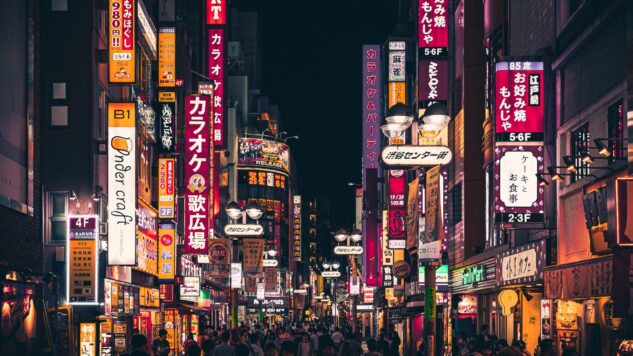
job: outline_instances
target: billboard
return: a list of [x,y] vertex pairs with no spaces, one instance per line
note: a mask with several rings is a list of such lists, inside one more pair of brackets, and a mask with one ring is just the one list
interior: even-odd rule
[[160,27],[158,37],[158,87],[175,87],[176,73],[176,27]]
[[388,82],[388,106],[389,108],[398,103],[406,104],[406,82]]
[[226,4],[227,0],[206,0],[206,25],[226,25]]
[[137,211],[137,234],[137,264],[136,269],[158,277],[158,255],[157,230],[158,226],[157,211],[152,207],[139,199]]
[[286,144],[270,140],[251,138],[239,138],[238,159],[238,164],[240,168],[245,167],[250,167],[267,168],[280,171],[285,173],[289,173],[289,149]]
[[405,170],[390,170],[388,183],[389,191],[388,209],[389,211],[389,228],[388,232],[390,240],[406,240],[406,220],[405,193],[406,183]]
[[417,247],[419,236],[419,231],[418,227],[419,221],[419,199],[418,195],[419,187],[419,178],[417,178],[409,183],[406,209],[406,235],[407,241],[406,246],[407,250],[415,249]]
[[158,276],[159,280],[172,280],[175,278],[176,266],[176,243],[175,224],[160,224],[158,230]]
[[495,160],[494,183],[495,197],[494,201],[496,221],[514,223],[544,222],[544,189],[538,185],[537,173],[544,171],[544,145],[537,143],[531,145],[503,144],[497,144],[495,148]]
[[162,219],[170,219],[175,217],[175,158],[159,158],[158,171],[158,216]]
[[136,107],[134,103],[108,103],[108,195],[114,198],[108,200],[108,265],[136,265],[136,249],[129,247],[136,245],[136,151],[137,144],[136,139]]
[[67,219],[68,228],[67,231],[67,266],[66,270],[67,276],[67,284],[66,293],[69,304],[98,304],[98,298],[98,216],[94,215],[69,215]]
[[301,250],[302,246],[301,243],[302,238],[301,234],[302,226],[302,221],[301,196],[299,195],[293,195],[293,218],[292,239],[293,243],[292,248],[295,261],[300,262],[301,260]]
[[175,135],[176,112],[176,97],[175,92],[159,92],[157,107],[157,112],[159,116],[159,121],[157,126],[159,147],[164,152],[168,153],[173,152],[175,141],[174,133]]
[[184,241],[186,254],[208,254],[208,239],[212,234],[210,223],[210,215],[209,208],[211,203],[210,198],[210,154],[210,97],[205,95],[186,95],[185,100],[185,186],[184,214],[185,218],[184,227],[185,232]]
[[422,59],[417,63],[419,64],[418,73],[418,100],[423,101],[444,101],[448,100],[448,61],[444,59]]
[[224,85],[225,83],[224,73],[225,63],[225,36],[224,29],[219,28],[210,28],[208,31],[208,68],[207,75],[210,80],[214,81],[213,117],[213,130],[212,135],[214,147],[219,149],[226,148],[225,127],[225,113],[226,105]]
[[419,1],[418,8],[418,42],[419,48],[432,49],[436,49],[440,51],[445,51],[448,46],[448,40],[449,36],[448,29],[448,1],[440,0],[428,0],[426,1]]
[[136,83],[136,58],[135,54],[136,40],[135,32],[136,30],[136,0],[110,0],[109,11],[109,80],[111,84],[115,84]]
[[208,255],[210,263],[209,277],[218,279],[229,278],[230,274],[230,256],[229,239],[211,239],[209,246]]
[[495,125],[496,141],[524,142],[531,141],[543,141],[544,119],[544,67],[543,62],[513,61],[496,62],[495,69]]
[[379,161],[381,134],[380,126],[382,109],[381,106],[382,91],[381,77],[380,45],[363,45],[363,50],[362,95],[363,99],[362,116],[363,129],[362,144],[362,154],[363,152],[362,164],[363,184],[365,184],[365,169],[379,168]]
[[425,224],[424,243],[430,243],[439,240],[442,219],[440,211],[440,166],[436,166],[426,171],[425,209]]

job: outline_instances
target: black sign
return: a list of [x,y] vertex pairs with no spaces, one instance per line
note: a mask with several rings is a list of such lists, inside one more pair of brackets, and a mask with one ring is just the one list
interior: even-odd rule
[[176,102],[159,102],[157,105],[157,112],[159,119],[158,128],[158,139],[162,151],[167,152],[173,152],[175,143],[175,134],[174,130],[176,117]]

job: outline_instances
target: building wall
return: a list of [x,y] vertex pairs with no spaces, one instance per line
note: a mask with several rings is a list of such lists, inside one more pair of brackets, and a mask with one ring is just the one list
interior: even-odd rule
[[508,8],[509,12],[509,52],[514,56],[534,55],[540,49],[549,47],[553,42],[555,38],[555,19],[556,1],[548,0],[533,0],[529,1],[513,0],[509,0],[509,4]]

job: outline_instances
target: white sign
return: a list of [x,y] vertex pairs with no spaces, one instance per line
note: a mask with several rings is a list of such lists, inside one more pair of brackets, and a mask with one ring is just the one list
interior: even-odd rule
[[307,290],[305,289],[295,289],[294,292],[294,294],[304,295],[307,294]]
[[406,71],[405,67],[406,61],[406,51],[389,51],[389,73],[388,77],[390,82],[402,81],[406,81]]
[[388,241],[388,245],[389,249],[405,249],[406,247],[406,240],[397,240],[391,239]]
[[334,249],[334,253],[338,255],[359,255],[363,253],[364,251],[362,246],[336,246]]
[[373,311],[375,308],[373,304],[360,304],[356,306],[356,310],[359,311]]
[[350,295],[359,295],[360,293],[360,287],[361,283],[360,280],[360,276],[353,277],[353,275],[350,279],[349,285]]
[[183,282],[180,287],[180,297],[194,297],[196,298],[200,296],[200,277],[183,276]]
[[369,304],[373,304],[374,300],[374,288],[365,286],[363,290],[363,297],[364,303]]
[[323,271],[321,275],[325,278],[336,278],[341,276],[341,275],[340,271]]
[[263,267],[277,267],[278,265],[278,261],[275,259],[263,259]]
[[389,44],[389,50],[405,50],[406,48],[406,42],[404,41],[390,41]]
[[537,275],[537,254],[536,249],[533,248],[528,250],[511,255],[502,258],[501,269],[502,280],[505,282],[522,278],[531,277]]
[[423,243],[419,242],[418,247],[418,259],[423,262],[434,261],[438,261],[441,257],[441,241],[437,240],[429,243]]
[[230,275],[231,281],[231,288],[236,289],[240,289],[242,286],[241,282],[242,280],[242,264],[240,263],[231,263],[231,277]]
[[198,264],[209,264],[210,262],[208,255],[197,255],[197,260]]
[[252,236],[256,236],[256,237],[264,235],[264,229],[262,225],[252,224],[231,224],[225,226],[224,231],[227,236],[242,236],[247,237]]
[[430,166],[445,165],[451,162],[452,158],[452,152],[449,147],[443,146],[427,146],[405,145],[389,145],[384,148],[381,153],[381,158],[384,163],[389,166],[403,166],[407,167],[424,166]]
[[264,300],[265,298],[265,283],[261,282],[258,282],[257,285],[257,290],[256,299],[259,300]]
[[499,161],[499,178],[500,200],[504,203],[506,207],[531,207],[538,197],[538,184],[537,180],[538,166],[538,159],[530,151],[507,151]]
[[108,259],[108,265],[125,265],[132,266],[136,264],[136,207],[137,203],[136,190],[136,146],[137,148],[135,121],[136,107],[134,103],[109,103],[108,108],[108,118],[109,122],[108,133]]

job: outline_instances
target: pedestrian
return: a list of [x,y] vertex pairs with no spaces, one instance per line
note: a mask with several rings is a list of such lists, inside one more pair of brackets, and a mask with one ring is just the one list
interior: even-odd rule
[[186,350],[185,355],[188,356],[200,356],[202,351],[200,347],[199,347],[197,343],[192,343]]
[[367,341],[367,345],[368,351],[369,352],[365,353],[365,356],[381,356],[383,355],[379,352],[378,351],[377,343],[375,339],[371,338]]
[[330,340],[323,343],[321,343],[322,351],[321,355],[324,356],[335,356],[336,354],[335,347],[334,343]]
[[279,356],[279,352],[277,347],[275,343],[271,342],[270,342],[266,344],[265,351],[265,356]]
[[169,341],[166,340],[167,336],[167,332],[164,328],[159,331],[159,338],[154,340],[152,344],[152,356],[168,356],[170,352],[171,347]]
[[128,355],[131,356],[148,356],[150,355],[146,352],[147,342],[147,337],[141,334],[137,334],[132,336],[131,342],[132,350]]
[[348,340],[347,340],[342,343],[338,355],[341,356],[360,356],[355,351],[352,346],[352,343]]
[[186,339],[183,343],[183,349],[186,350],[192,345],[197,343],[195,342],[193,333],[189,332]]
[[401,340],[399,334],[395,331],[392,330],[390,339],[392,340],[390,344],[390,348],[392,356],[393,355],[399,355],[400,353],[399,348],[400,350]]
[[310,331],[310,339],[312,344],[313,350],[313,351],[317,356],[319,353],[319,335],[316,328],[314,327],[312,327]]
[[312,356],[313,350],[313,346],[311,343],[310,339],[307,334],[303,334],[301,338],[301,342],[299,343],[298,352],[298,356]]
[[260,345],[260,334],[257,332],[255,332],[249,335],[249,342],[248,344],[251,350],[251,352],[253,356],[264,356],[264,352],[261,346]]
[[203,340],[201,344],[204,356],[211,356],[213,352],[214,346],[215,348],[215,343],[213,339],[212,338],[208,338],[204,340]]
[[390,354],[390,346],[388,341],[386,338],[384,331],[380,331],[379,338],[377,342],[378,352],[379,352],[386,356]]
[[224,331],[221,336],[221,343],[215,347],[214,352],[214,356],[235,356],[235,354],[234,350],[229,344],[230,337],[230,333],[228,331]]
[[281,355],[284,356],[296,356],[297,352],[297,344],[291,340],[287,340],[281,343]]
[[235,346],[235,356],[248,356],[250,355],[250,351],[249,347],[245,344],[244,343],[240,343]]
[[334,332],[331,337],[333,342],[334,342],[336,348],[338,349],[341,344],[344,340],[345,339],[342,333],[341,332],[339,327],[336,327]]

